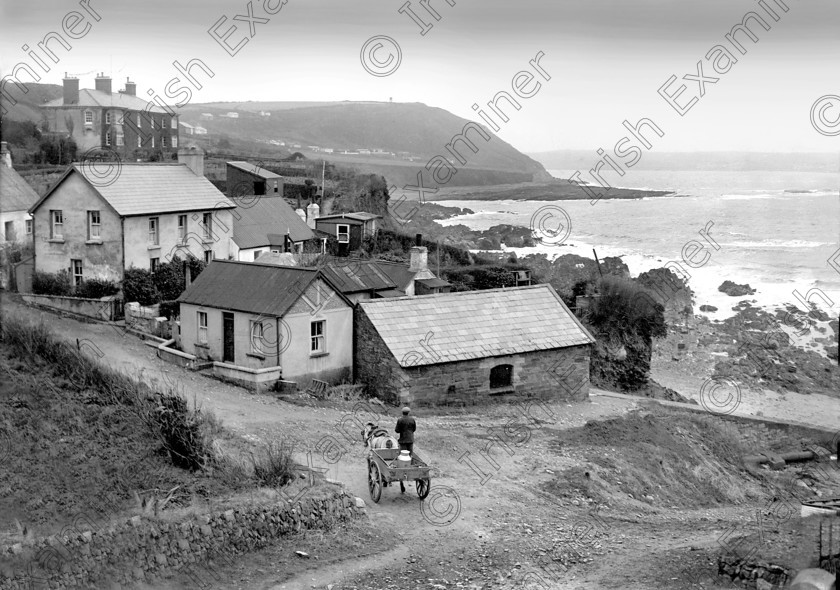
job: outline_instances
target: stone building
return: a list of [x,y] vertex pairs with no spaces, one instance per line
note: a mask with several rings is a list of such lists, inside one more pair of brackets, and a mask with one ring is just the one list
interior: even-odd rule
[[372,393],[389,401],[419,405],[472,404],[507,398],[527,398],[579,400],[588,398],[590,346],[596,341],[571,312],[549,284],[521,287],[358,301],[356,306],[354,371],[357,382],[364,383]]

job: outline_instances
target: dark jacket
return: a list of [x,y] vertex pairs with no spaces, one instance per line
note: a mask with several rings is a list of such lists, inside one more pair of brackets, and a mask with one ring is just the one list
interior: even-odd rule
[[394,431],[400,435],[397,443],[414,443],[414,434],[416,427],[415,419],[410,416],[402,416],[398,421]]

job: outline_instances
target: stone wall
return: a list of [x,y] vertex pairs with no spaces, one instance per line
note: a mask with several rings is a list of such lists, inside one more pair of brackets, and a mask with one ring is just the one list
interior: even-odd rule
[[114,321],[118,319],[119,315],[120,302],[113,297],[100,299],[90,299],[60,296],[31,294],[22,294],[23,300],[28,304],[41,306],[72,313],[104,321]]
[[720,576],[728,576],[731,581],[743,587],[761,590],[767,590],[785,587],[787,583],[794,576],[795,572],[783,566],[774,564],[764,561],[755,561],[734,556],[720,556],[718,560],[718,571]]
[[20,544],[0,549],[1,562],[12,563],[11,573],[8,568],[0,569],[0,590],[28,590],[36,588],[65,589],[74,588],[115,587],[145,583],[160,586],[160,579],[175,575],[186,576],[195,582],[191,587],[203,587],[214,575],[211,568],[233,565],[236,555],[260,549],[284,535],[306,529],[324,528],[363,515],[365,504],[342,491],[328,488],[328,494],[305,496],[294,504],[288,501],[230,510],[212,515],[204,515],[181,522],[161,522],[137,516],[108,528],[73,526],[71,531],[39,540],[26,547]]
[[[386,401],[419,405],[469,405],[513,398],[533,398],[578,401],[587,399],[589,388],[589,359],[590,349],[589,345],[449,363],[423,365],[407,368],[401,367],[361,308],[357,306],[354,319],[355,341],[354,359],[356,380],[367,387],[368,393]],[[513,365],[513,378],[511,387],[490,388],[490,371],[494,366]]]

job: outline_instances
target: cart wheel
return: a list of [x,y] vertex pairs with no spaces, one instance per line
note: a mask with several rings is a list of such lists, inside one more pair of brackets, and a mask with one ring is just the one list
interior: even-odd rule
[[415,479],[415,484],[416,490],[418,495],[421,500],[425,499],[428,495],[430,490],[430,479],[425,479]]
[[371,461],[369,463],[368,480],[368,484],[371,497],[374,503],[378,503],[381,497],[382,489],[382,479],[379,467],[375,462]]

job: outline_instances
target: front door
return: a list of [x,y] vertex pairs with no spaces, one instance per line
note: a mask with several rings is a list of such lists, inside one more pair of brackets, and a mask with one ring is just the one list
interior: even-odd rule
[[234,341],[234,318],[233,313],[223,312],[223,362],[234,363],[235,356]]

